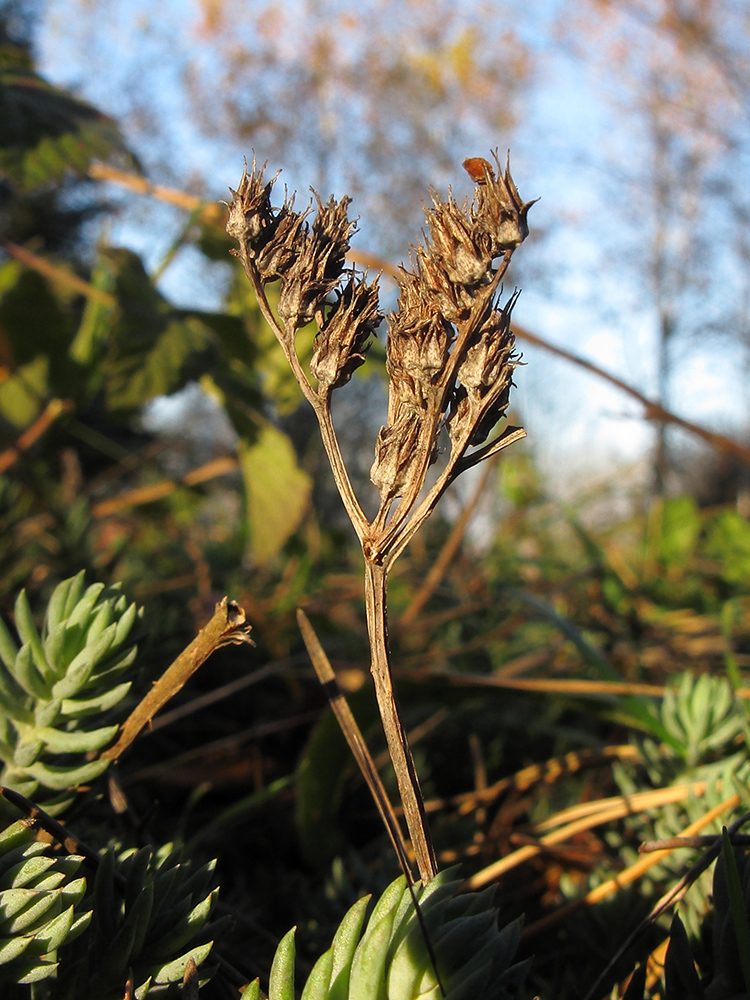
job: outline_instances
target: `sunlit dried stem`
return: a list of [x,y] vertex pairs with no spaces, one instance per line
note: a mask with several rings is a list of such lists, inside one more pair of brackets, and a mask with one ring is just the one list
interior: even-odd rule
[[356,533],[361,542],[366,534],[368,523],[354,492],[341,452],[330,409],[330,397],[320,398],[313,389],[300,364],[299,359],[292,345],[294,339],[285,337],[284,331],[269,304],[261,281],[248,256],[246,247],[240,243],[239,256],[246,274],[251,282],[263,317],[275,334],[284,352],[291,369],[305,397],[312,407],[318,420],[321,436],[338,490]]
[[[501,312],[495,301],[514,250],[528,234],[527,213],[531,204],[521,200],[506,163],[504,175],[495,152],[495,167],[478,157],[464,164],[477,185],[474,201],[461,210],[451,198],[443,204],[433,191],[425,246],[416,249],[412,272],[401,269],[402,293],[389,344],[390,399],[388,426],[381,431],[371,477],[381,490],[381,507],[369,523],[356,497],[340,451],[330,409],[331,391],[346,382],[364,359],[368,340],[378,322],[375,284],[348,298],[346,319],[341,320],[341,298],[325,313],[326,296],[337,292],[353,226],[346,217],[347,199],[324,206],[317,194],[319,214],[311,229],[287,197],[281,210],[272,209],[269,200],[272,183],[263,183],[263,170],[246,172],[229,208],[228,231],[239,240],[239,257],[254,289],[263,316],[276,335],[303,394],[315,412],[337,487],[361,544],[365,561],[365,591],[372,671],[378,705],[420,876],[426,882],[438,872],[422,795],[393,685],[387,625],[387,579],[390,568],[458,474],[524,436],[523,430],[511,427],[485,444],[490,425],[504,413],[514,365],[509,318],[515,295]],[[319,333],[313,370],[316,389],[303,370],[294,346],[296,331],[315,315]],[[435,483],[423,494],[428,471],[434,457],[441,426],[450,425],[451,453]],[[270,307],[264,289],[265,282],[281,279],[279,317]],[[492,261],[503,257],[495,270]]]

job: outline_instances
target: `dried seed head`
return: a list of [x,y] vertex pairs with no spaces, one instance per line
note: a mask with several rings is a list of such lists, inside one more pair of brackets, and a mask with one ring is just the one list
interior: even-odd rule
[[277,280],[285,276],[300,253],[307,238],[307,226],[306,219],[310,211],[309,207],[302,212],[293,211],[294,195],[291,199],[285,198],[284,203],[274,217],[273,226],[267,227],[263,234],[249,246],[249,254],[252,258],[264,284]]
[[434,190],[431,194],[433,209],[425,209],[431,240],[422,256],[429,260],[432,271],[437,277],[440,266],[444,271],[444,278],[438,282],[444,287],[452,285],[465,286],[472,288],[484,282],[491,269],[492,259],[483,228],[477,226],[469,214],[467,205],[461,210],[455,203],[451,194],[447,203],[440,202]]
[[467,162],[473,164],[482,158],[473,158],[463,164],[477,184],[476,209],[472,209],[472,219],[479,232],[483,232],[492,257],[498,257],[506,250],[519,246],[529,234],[527,216],[529,209],[538,199],[523,203],[509,170],[509,153],[503,176],[496,150],[493,155],[497,168],[497,176],[489,163],[482,161],[485,165],[482,179],[478,181],[474,171],[465,166]]
[[511,313],[519,294],[515,291],[501,311],[497,309],[492,302],[488,303],[486,313],[478,325],[478,334],[468,345],[457,369],[457,381],[447,422],[451,440],[455,443],[462,440],[468,435],[468,444],[473,445],[481,444],[507,409],[513,374],[517,361],[514,352],[515,339],[510,329]]
[[266,229],[274,227],[274,215],[270,203],[270,194],[278,174],[267,183],[263,184],[263,175],[266,164],[257,171],[255,156],[253,156],[251,171],[248,175],[246,160],[244,166],[243,175],[237,192],[230,188],[233,198],[229,208],[226,230],[228,234],[242,243],[253,243]]
[[431,389],[446,363],[454,334],[454,328],[441,314],[420,275],[402,271],[401,291],[398,311],[389,317],[386,366],[391,379],[390,396],[398,402],[408,400],[423,409],[430,403]]
[[331,307],[325,322],[316,339],[310,369],[319,384],[319,393],[325,393],[347,383],[356,369],[365,362],[370,341],[382,319],[378,309],[378,278],[369,285],[364,279],[353,274]]
[[351,199],[346,195],[339,203],[331,196],[327,205],[323,205],[317,193],[313,190],[319,208],[312,229],[312,239],[322,247],[330,248],[326,263],[327,277],[340,277],[344,271],[346,255],[350,247],[350,239],[357,227],[356,221],[350,221],[347,214]]
[[313,320],[327,296],[339,285],[349,245],[349,238],[355,226],[347,217],[348,197],[337,203],[332,197],[325,207],[315,193],[319,210],[309,234],[306,227],[302,238],[295,237],[289,245],[294,253],[294,258],[282,277],[278,310],[279,316],[288,327],[300,328]]
[[375,446],[375,459],[370,471],[370,479],[380,492],[382,501],[387,502],[401,496],[409,479],[418,457],[417,444],[422,423],[421,416],[417,411],[405,407],[400,415],[395,421],[380,429]]

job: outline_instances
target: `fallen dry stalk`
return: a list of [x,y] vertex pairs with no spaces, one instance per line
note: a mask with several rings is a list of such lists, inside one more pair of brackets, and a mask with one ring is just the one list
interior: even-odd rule
[[247,624],[244,610],[235,602],[225,597],[216,606],[214,614],[208,623],[154,684],[121,727],[119,738],[115,744],[101,753],[101,759],[117,760],[125,750],[162,707],[180,690],[191,676],[216,649],[228,644],[252,643],[249,634],[251,626]]

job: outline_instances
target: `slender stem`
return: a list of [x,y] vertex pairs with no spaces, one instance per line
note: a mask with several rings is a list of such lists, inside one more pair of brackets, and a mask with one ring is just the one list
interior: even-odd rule
[[368,532],[369,524],[356,496],[341,453],[338,438],[335,432],[328,398],[323,402],[319,401],[314,407],[319,424],[321,436],[336,484],[342,500],[359,539],[361,543]]
[[368,624],[371,652],[371,670],[374,681],[377,701],[396,778],[407,824],[421,879],[426,883],[437,874],[437,863],[429,832],[424,802],[405,730],[402,722],[392,679],[387,627],[386,568],[365,559],[365,588]]
[[313,408],[319,423],[322,439],[340,495],[360,542],[365,537],[369,524],[356,496],[343,460],[331,416],[329,398],[322,399],[312,387],[303,370],[294,347],[294,330],[288,331],[282,328],[268,302],[261,280],[247,252],[247,247],[241,242],[239,256],[244,269],[253,287],[262,315],[277,338],[303,394]]

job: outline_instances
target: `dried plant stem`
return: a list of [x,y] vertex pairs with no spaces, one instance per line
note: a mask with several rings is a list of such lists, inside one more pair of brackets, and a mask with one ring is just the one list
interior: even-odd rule
[[262,314],[266,322],[274,332],[303,394],[312,407],[318,421],[322,440],[337,487],[350,519],[360,541],[364,538],[368,527],[368,523],[354,491],[342,457],[331,414],[329,396],[322,399],[313,389],[301,366],[294,345],[293,330],[291,336],[287,336],[270,307],[261,281],[248,256],[247,248],[241,244],[238,256],[252,285]]
[[366,559],[365,564],[365,592],[371,652],[371,666],[377,701],[396,778],[407,824],[421,879],[425,882],[431,880],[438,871],[437,861],[430,837],[423,797],[405,730],[401,718],[392,678],[387,626],[387,569]]
[[[484,444],[507,409],[515,361],[510,319],[517,292],[501,308],[497,298],[514,250],[528,235],[527,213],[533,202],[522,202],[506,161],[504,172],[495,151],[495,167],[482,158],[467,159],[463,165],[477,185],[473,201],[460,208],[451,195],[446,203],[431,191],[432,208],[425,208],[429,233],[410,257],[411,268],[398,271],[401,290],[397,312],[390,316],[386,352],[389,387],[388,420],[378,434],[370,480],[380,491],[380,508],[371,523],[363,513],[343,461],[330,410],[331,393],[346,384],[365,359],[370,341],[383,317],[379,309],[377,283],[344,268],[354,225],[347,216],[348,198],[324,204],[314,191],[318,207],[314,222],[308,219],[312,205],[300,212],[294,209],[294,194],[275,209],[270,200],[275,177],[266,183],[253,158],[228,206],[227,230],[240,244],[236,253],[254,290],[262,314],[276,336],[304,396],[314,410],[338,490],[362,546],[365,565],[365,591],[372,674],[381,718],[421,879],[427,883],[438,871],[429,833],[424,803],[393,685],[387,626],[386,589],[389,570],[457,474],[524,436],[515,427]],[[318,329],[308,378],[295,348],[296,332],[315,319]],[[448,461],[431,487],[426,486],[428,470],[436,458],[443,428],[452,441]],[[278,306],[272,310],[265,293],[266,283],[280,281]]]

